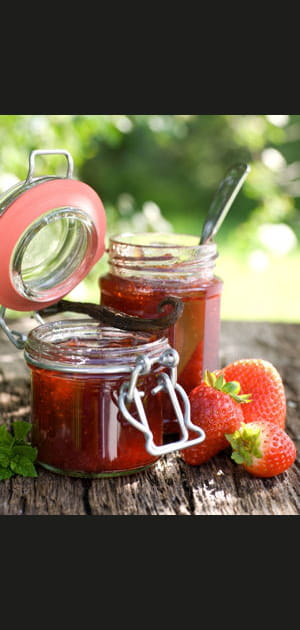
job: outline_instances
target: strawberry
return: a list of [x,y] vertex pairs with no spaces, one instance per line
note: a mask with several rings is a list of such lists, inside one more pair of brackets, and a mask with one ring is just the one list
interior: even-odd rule
[[259,419],[253,422],[241,424],[240,428],[231,434],[224,435],[231,445],[233,449],[231,457],[237,464],[241,464],[250,474],[260,477],[273,477],[287,470],[294,462],[296,458],[296,446],[289,436],[284,430],[274,423]]
[[285,392],[281,376],[273,364],[268,361],[261,359],[250,358],[237,360],[219,371],[223,374],[226,380],[230,380],[239,381],[241,388],[241,393],[251,393],[251,402],[243,406],[244,422],[246,423],[254,421],[259,418],[276,424],[284,429],[286,418],[286,401]]
[[[217,378],[215,374],[206,370],[203,379],[200,384],[190,392],[189,397],[191,409],[191,418],[192,422],[203,429],[205,433],[205,438],[203,442],[183,450],[181,454],[185,462],[192,465],[198,465],[209,460],[213,456],[228,446],[228,442],[225,436],[225,432],[230,433],[239,428],[243,420],[243,415],[240,402],[248,402],[249,396],[245,395],[239,397],[239,384],[235,382],[226,382],[222,374]],[[190,431],[190,437],[195,437],[194,432]]]

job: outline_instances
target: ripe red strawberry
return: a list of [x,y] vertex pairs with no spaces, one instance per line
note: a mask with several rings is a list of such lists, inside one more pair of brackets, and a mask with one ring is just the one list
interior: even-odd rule
[[233,449],[231,457],[235,462],[242,465],[250,474],[260,477],[270,477],[275,476],[287,470],[294,462],[296,458],[296,446],[289,436],[284,430],[274,423],[259,419],[259,420],[249,423],[242,423],[240,428],[232,434],[226,434],[226,437]]
[[[191,408],[191,418],[192,422],[203,429],[205,433],[205,439],[201,443],[182,450],[181,455],[185,462],[192,465],[198,465],[209,460],[213,456],[228,446],[228,442],[225,437],[225,433],[231,433],[240,427],[243,420],[242,405],[239,403],[248,401],[248,396],[239,396],[239,384],[235,382],[226,382],[222,374],[217,378],[214,373],[206,371],[203,379],[200,384],[190,392],[189,397]],[[195,437],[195,433],[191,431],[190,438]]]
[[274,423],[283,428],[285,427],[286,415],[286,401],[285,392],[281,376],[273,364],[268,361],[261,359],[250,358],[248,359],[240,359],[226,366],[221,370],[226,380],[230,380],[239,381],[241,388],[241,393],[251,393],[251,402],[243,407],[244,420],[246,423],[261,419]]

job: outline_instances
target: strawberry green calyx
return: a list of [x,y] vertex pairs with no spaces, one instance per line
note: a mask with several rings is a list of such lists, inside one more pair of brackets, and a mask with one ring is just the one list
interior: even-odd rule
[[228,394],[238,403],[246,403],[251,401],[251,394],[247,394],[239,395],[240,389],[240,383],[237,381],[228,381],[227,383],[222,373],[218,377],[214,372],[210,372],[207,370],[205,370],[203,379],[206,384],[218,390]]
[[252,427],[245,423],[242,423],[239,429],[231,434],[225,433],[225,437],[229,442],[233,449],[231,457],[237,464],[245,464],[251,467],[253,457],[260,458],[262,457],[262,453],[260,449],[261,435],[261,427]]

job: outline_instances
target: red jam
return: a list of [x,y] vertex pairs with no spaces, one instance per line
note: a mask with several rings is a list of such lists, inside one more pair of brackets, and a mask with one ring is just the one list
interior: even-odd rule
[[[135,471],[153,463],[158,459],[146,451],[144,434],[129,423],[119,410],[118,399],[120,387],[124,381],[129,382],[131,372],[127,367],[134,364],[134,359],[139,352],[154,357],[169,347],[166,339],[152,341],[151,335],[114,331],[107,335],[104,331],[99,339],[95,339],[95,329],[100,327],[96,322],[85,324],[87,333],[82,341],[83,332],[81,323],[77,320],[75,335],[71,331],[68,340],[64,340],[67,334],[66,322],[56,322],[40,326],[29,334],[25,356],[31,370],[32,400],[32,442],[38,449],[38,462],[52,471],[76,476],[111,476]],[[149,374],[139,376],[136,387],[145,393],[142,399],[147,419],[156,444],[161,446],[163,438],[162,393],[154,395],[150,392],[157,384],[156,375],[165,368],[155,364]],[[139,419],[134,402],[127,407],[134,418]],[[57,334],[57,327],[60,323],[65,327],[61,335]],[[97,373],[80,372],[81,368],[90,370],[90,365]],[[88,332],[92,327],[92,335]]]
[[174,286],[151,284],[148,278],[142,284],[133,279],[121,278],[108,274],[100,279],[101,287],[101,304],[120,310],[128,314],[143,317],[157,317],[157,307],[160,301],[167,295],[171,295],[181,299],[184,303],[184,310],[182,315],[176,323],[168,332],[169,343],[178,351],[180,358],[178,369],[178,381],[188,393],[198,384],[204,369],[212,371],[218,367],[220,319],[220,300],[223,283],[217,276],[206,282],[195,282],[189,285],[187,280],[178,281]]
[[[118,406],[118,393],[124,378],[82,376],[48,371],[32,367],[32,441],[38,449],[38,461],[48,468],[61,470],[66,473],[93,474],[130,471],[147,466],[158,459],[145,452],[145,442],[143,434],[130,425],[120,412]],[[146,383],[141,382],[139,386],[147,397],[146,413],[156,444],[162,444],[162,420],[161,399],[160,395],[150,396],[150,390],[156,383],[153,378],[148,378]],[[136,417],[134,405],[128,410]]]
[[[204,246],[199,246],[197,237],[183,235],[146,233],[139,235],[126,234],[110,238],[109,250],[109,270],[99,281],[102,304],[135,316],[151,318],[158,315],[157,307],[160,301],[167,296],[173,296],[182,300],[184,304],[183,313],[174,325],[166,332],[170,345],[176,349],[180,357],[178,368],[178,381],[188,394],[199,383],[205,369],[212,371],[219,367],[220,302],[223,285],[222,280],[214,275],[215,259],[217,255],[216,245],[212,243]],[[167,406],[164,433],[177,433],[178,425],[171,420]]]

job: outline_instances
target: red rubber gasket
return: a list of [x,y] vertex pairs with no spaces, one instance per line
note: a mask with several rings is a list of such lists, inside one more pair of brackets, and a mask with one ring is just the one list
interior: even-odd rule
[[[104,253],[105,245],[106,217],[104,207],[101,200],[95,191],[85,183],[72,179],[64,178],[51,181],[43,182],[24,192],[6,209],[0,218],[1,250],[0,297],[0,304],[8,308],[21,311],[39,310],[56,302],[74,288],[87,274]],[[71,207],[80,209],[87,214],[95,226],[98,239],[94,256],[85,264],[83,263],[68,280],[66,289],[64,282],[60,287],[61,295],[49,301],[33,301],[19,294],[12,281],[11,274],[11,260],[14,249],[19,239],[32,222],[48,211],[61,207]]]

